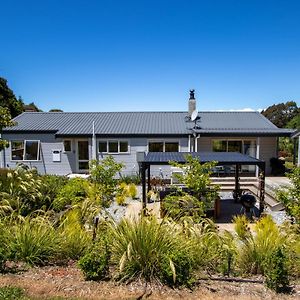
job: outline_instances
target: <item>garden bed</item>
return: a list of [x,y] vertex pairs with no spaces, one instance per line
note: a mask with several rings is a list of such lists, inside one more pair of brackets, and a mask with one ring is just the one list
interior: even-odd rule
[[[99,282],[85,281],[80,271],[73,262],[67,267],[50,266],[38,268],[32,268],[26,271],[14,274],[8,274],[0,275],[0,287],[9,286],[19,287],[25,290],[25,294],[35,299],[45,299],[55,297],[62,297],[68,299],[105,299],[109,300],[116,299],[202,299],[215,299],[213,300],[234,299],[246,300],[255,299],[297,299],[300,295],[300,285],[294,285],[294,292],[290,295],[278,295],[268,289],[261,283],[261,277],[254,277],[249,280],[244,279],[240,282],[233,282],[205,279],[199,280],[192,290],[187,288],[179,289],[174,289],[154,283],[148,284],[147,288],[145,293],[145,285],[140,281],[131,282],[130,284],[119,284],[113,281],[103,281]],[[141,296],[145,294],[143,298]]]

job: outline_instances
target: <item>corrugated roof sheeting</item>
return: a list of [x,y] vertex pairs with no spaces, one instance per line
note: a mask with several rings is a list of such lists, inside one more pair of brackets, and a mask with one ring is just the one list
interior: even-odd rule
[[143,162],[151,164],[164,164],[164,163],[168,164],[168,162],[173,161],[184,163],[186,162],[186,155],[190,155],[195,158],[198,158],[202,162],[216,161],[222,163],[229,163],[252,164],[256,164],[262,162],[262,161],[252,157],[236,152],[190,152],[192,153],[186,152],[149,152],[145,157]]
[[[17,125],[9,128],[4,129],[4,131],[55,131],[59,135],[91,135],[93,120],[95,123],[95,133],[99,135],[184,135],[193,132],[194,122],[187,122],[187,112],[51,112],[47,113],[39,112],[26,112],[15,118]],[[199,112],[196,133],[209,133],[256,134],[288,134],[288,130],[278,128],[258,112]]]

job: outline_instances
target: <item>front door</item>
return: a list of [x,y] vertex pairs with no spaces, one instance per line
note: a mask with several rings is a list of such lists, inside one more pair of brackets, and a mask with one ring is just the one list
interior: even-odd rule
[[78,140],[77,143],[77,163],[78,171],[81,172],[85,172],[89,170],[89,145],[88,140]]

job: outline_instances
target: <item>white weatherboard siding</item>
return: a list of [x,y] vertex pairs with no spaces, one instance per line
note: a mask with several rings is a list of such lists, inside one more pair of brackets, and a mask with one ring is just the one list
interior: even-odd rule
[[[63,153],[63,139],[55,139],[54,134],[49,134],[33,133],[31,134],[5,134],[5,139],[10,141],[19,140],[40,140],[40,161],[11,161],[11,149],[10,147],[5,150],[5,162],[6,166],[10,168],[14,168],[17,164],[19,162],[23,163],[31,167],[35,167],[40,174],[51,174],[64,175],[75,172],[75,154],[73,152]],[[61,162],[53,162],[52,150],[61,150]],[[72,145],[72,149],[74,149],[74,145]]]
[[[5,134],[5,138],[10,141],[19,140],[40,140],[41,153],[39,161],[20,161],[28,166],[37,168],[38,172],[41,174],[48,174],[65,175],[78,172],[77,165],[77,161],[76,144],[78,140],[89,140],[89,157],[92,158],[92,138],[65,138],[72,141],[72,151],[68,152],[64,152],[63,142],[64,138],[55,138],[54,134],[35,133],[29,134],[12,134]],[[129,145],[129,153],[114,154],[112,155],[117,162],[122,162],[125,166],[122,171],[122,175],[133,175],[139,173],[139,166],[137,160],[137,152],[146,152],[148,149],[148,140],[178,141],[180,150],[182,152],[188,152],[188,138],[162,138],[140,137],[138,138],[97,138],[97,156],[100,160],[110,154],[102,154],[98,152],[98,142],[101,140],[121,140],[128,141]],[[161,174],[166,178],[170,178],[170,166],[153,166],[150,173],[154,176],[160,176]],[[19,161],[12,161],[11,158],[11,149],[10,147],[5,150],[5,165],[10,168],[14,168]],[[61,162],[53,162],[53,150],[61,150]]]

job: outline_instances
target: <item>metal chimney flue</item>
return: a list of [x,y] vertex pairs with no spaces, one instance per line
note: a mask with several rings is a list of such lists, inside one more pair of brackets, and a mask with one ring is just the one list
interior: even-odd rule
[[195,91],[193,88],[191,91],[190,89],[190,95],[188,103],[188,111],[190,118],[193,112],[194,111],[196,110],[196,106]]

